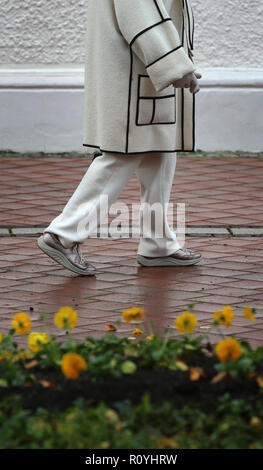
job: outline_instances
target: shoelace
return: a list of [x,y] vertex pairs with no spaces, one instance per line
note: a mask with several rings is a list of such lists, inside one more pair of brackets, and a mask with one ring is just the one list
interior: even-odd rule
[[76,244],[74,247],[75,252],[78,254],[79,258],[81,263],[86,263],[86,260],[81,251],[80,248],[79,244]]
[[194,251],[190,249],[184,248],[182,248],[183,251],[185,255],[190,255],[194,253]]

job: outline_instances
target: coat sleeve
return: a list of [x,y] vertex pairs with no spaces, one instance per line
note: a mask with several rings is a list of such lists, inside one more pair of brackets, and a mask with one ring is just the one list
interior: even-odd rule
[[134,52],[144,64],[156,91],[160,91],[185,75],[196,70],[195,64],[188,56],[182,45],[180,37],[177,30],[164,5],[163,0],[113,0],[117,22],[120,32]]

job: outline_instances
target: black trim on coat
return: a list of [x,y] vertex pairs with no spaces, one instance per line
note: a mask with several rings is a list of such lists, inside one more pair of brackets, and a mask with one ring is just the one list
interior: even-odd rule
[[126,137],[126,145],[125,150],[126,148],[126,153],[128,152],[129,136],[130,116],[131,95],[132,84],[133,66],[133,53],[132,48],[133,47],[129,46],[130,58],[130,71],[129,82],[128,101],[127,118]]
[[182,46],[182,45],[179,46],[169,51],[157,59],[152,62],[146,66],[145,67],[146,69],[154,64],[168,55],[173,52],[183,47]]
[[171,150],[153,150],[134,152],[126,152],[128,153],[113,150],[101,149],[100,146],[87,144],[81,144],[85,147],[91,147],[100,149],[101,152],[110,153],[114,153],[124,155],[129,154],[127,155],[138,154],[158,153],[165,153],[184,152],[192,152],[192,150],[177,149]]
[[189,2],[185,1],[186,6],[186,10],[188,18],[188,34],[190,49],[193,50],[193,46],[191,34],[191,30],[190,15],[189,10],[188,3]]
[[155,104],[155,100],[153,100],[153,106],[152,115],[151,119],[150,124],[153,124],[153,122],[155,115],[155,111],[156,107]]
[[164,18],[161,11],[157,2],[157,0],[154,0],[154,2],[156,6],[156,8],[157,8],[161,18],[164,19]]
[[[138,74],[137,94],[136,115],[135,123],[137,126],[160,125],[166,125],[175,124],[176,122],[176,95],[174,90],[174,94],[169,94],[161,96],[146,96],[141,95],[141,78],[144,77],[148,78],[150,80],[150,76],[143,74]],[[166,121],[158,122],[153,122],[155,115],[156,104],[156,100],[165,99],[170,99],[170,101],[172,97],[173,98],[174,120],[169,121],[165,122]],[[150,117],[149,118],[149,122],[145,123],[139,123],[140,105],[142,100],[152,100],[152,112]]]
[[166,18],[146,28],[135,35],[129,44],[130,46],[130,48],[139,36],[140,36],[149,30],[153,28],[162,24],[167,21],[171,21],[173,20],[169,17],[170,18]]
[[[184,88],[182,88],[181,91],[181,143],[183,150],[184,148]],[[182,11],[182,44],[184,47],[184,30],[185,32],[184,25],[184,15]]]

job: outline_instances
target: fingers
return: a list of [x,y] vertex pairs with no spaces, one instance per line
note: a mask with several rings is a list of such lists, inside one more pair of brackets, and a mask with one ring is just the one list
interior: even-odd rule
[[200,89],[197,79],[193,79],[191,82],[190,88],[190,92],[194,94],[198,92],[199,90],[200,92]]
[[184,78],[184,86],[182,87],[186,88],[190,88],[191,86],[191,84],[193,80],[193,74],[191,73],[187,75]]
[[191,89],[189,91],[194,94],[201,90],[199,86],[197,78],[198,79],[202,77],[201,73],[195,72],[192,74],[191,80],[189,80],[189,86],[187,85],[186,87]]
[[195,94],[200,91],[200,88],[198,84],[195,85],[191,87],[190,88],[190,92],[194,94]]
[[192,93],[196,93],[200,90],[197,79],[200,79],[202,76],[202,74],[198,72],[192,72],[187,74],[182,78],[173,83],[176,89],[177,88],[190,88],[190,92]]
[[192,93],[195,94],[199,92],[200,91],[200,87],[197,85],[194,89]]

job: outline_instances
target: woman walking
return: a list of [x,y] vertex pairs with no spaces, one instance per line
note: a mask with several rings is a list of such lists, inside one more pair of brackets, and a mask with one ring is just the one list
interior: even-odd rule
[[[167,220],[166,207],[169,201],[176,165],[177,151],[195,151],[195,95],[199,90],[198,79],[202,76],[197,73],[193,58],[194,16],[189,0],[89,0],[87,7],[86,60],[85,67],[84,144],[93,155],[93,160],[86,173],[61,213],[52,221],[38,240],[38,246],[49,256],[63,266],[81,275],[94,275],[96,270],[82,255],[80,245],[90,236],[91,224],[87,230],[86,221],[98,220],[93,215],[100,209],[100,217],[103,218],[135,171],[140,183],[142,204],[149,207],[158,202],[163,210],[160,214],[164,235],[160,238],[147,221],[146,236],[140,236],[137,259],[141,266],[171,266],[194,265],[202,259],[200,253],[181,247]],[[109,201],[106,209],[100,203],[103,196]]]

